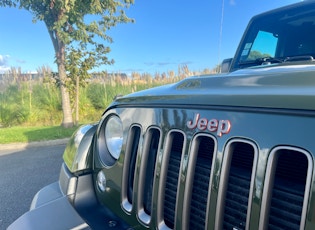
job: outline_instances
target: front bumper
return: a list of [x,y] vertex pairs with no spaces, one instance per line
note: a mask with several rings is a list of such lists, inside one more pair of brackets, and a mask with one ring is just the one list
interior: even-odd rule
[[73,176],[64,163],[61,168],[59,181],[49,185],[40,190],[34,197],[29,211],[20,217],[8,227],[8,230],[14,230],[18,229],[29,230],[35,230],[44,229],[48,230],[65,229],[79,230],[96,229],[129,229],[131,228],[115,215],[107,208],[99,204],[95,196],[93,185],[92,174],[87,174],[79,176]]
[[73,207],[70,202],[73,201],[77,178],[71,175],[64,164],[61,166],[60,180],[45,187],[38,192],[34,197],[29,211],[20,217],[8,227],[8,230],[23,229],[27,230],[40,229],[54,230],[57,229],[90,229],[83,219],[81,218]]

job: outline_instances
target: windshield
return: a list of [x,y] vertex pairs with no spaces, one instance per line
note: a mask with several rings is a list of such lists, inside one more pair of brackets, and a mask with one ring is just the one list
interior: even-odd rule
[[315,11],[314,7],[307,6],[309,7],[297,7],[281,11],[261,15],[253,19],[239,48],[234,64],[233,69],[245,68],[264,64],[279,63],[279,62],[305,60],[312,60],[315,55]]

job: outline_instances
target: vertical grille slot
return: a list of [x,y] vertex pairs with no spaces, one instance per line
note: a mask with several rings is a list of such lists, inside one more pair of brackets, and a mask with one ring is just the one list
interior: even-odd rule
[[152,207],[153,187],[155,176],[155,170],[156,160],[158,153],[160,138],[160,130],[156,128],[149,128],[146,134],[144,143],[143,153],[141,157],[138,186],[138,202],[137,200],[138,208],[138,216],[141,221],[145,224],[149,224],[151,220]]
[[132,208],[133,202],[134,181],[137,155],[138,151],[141,132],[141,128],[138,126],[132,126],[129,132],[124,161],[125,161],[122,182],[122,205],[126,211],[130,212]]
[[167,227],[173,229],[175,224],[175,218],[176,204],[178,184],[180,167],[181,157],[183,149],[184,143],[184,137],[182,133],[176,132],[170,132],[168,140],[168,145],[170,146],[168,155],[167,164],[167,168],[165,182],[164,192],[163,209],[164,216],[163,217],[165,223]]
[[222,170],[222,176],[220,180],[220,187],[221,191],[219,195],[220,197],[218,205],[219,213],[218,221],[219,225],[223,227],[223,229],[245,229],[247,225],[247,218],[251,204],[251,200],[253,187],[253,173],[256,167],[257,157],[257,150],[250,142],[234,141],[228,144],[227,149],[225,153]]
[[263,201],[266,205],[263,209],[261,218],[264,224],[270,229],[304,229],[306,206],[308,198],[312,164],[311,159],[307,153],[293,148],[283,149],[278,148],[271,155],[268,164],[264,192],[265,197],[264,197]]
[[[197,136],[194,141],[194,145],[192,149],[191,155],[196,154],[197,158],[196,160],[193,159],[192,161],[194,169],[192,169],[193,177],[192,186],[191,193],[190,210],[188,209],[189,229],[204,229],[206,225],[206,216],[208,201],[208,196],[211,170],[212,166],[213,157],[215,149],[215,142],[211,137],[207,136]],[[190,189],[190,184],[189,186],[185,189]],[[190,174],[190,171],[187,173]]]
[[159,142],[160,138],[160,134],[159,130],[155,129],[150,129],[149,137],[150,139],[149,141],[150,145],[147,158],[147,162],[145,168],[144,192],[143,195],[143,204],[144,210],[146,214],[151,215],[152,201],[153,186],[156,158],[158,150]]
[[132,127],[130,135],[132,140],[130,152],[130,157],[127,159],[131,160],[126,164],[129,165],[128,177],[127,184],[127,198],[129,203],[132,204],[133,189],[134,177],[136,161],[138,148],[140,136],[140,132],[141,132],[140,128],[137,126],[133,126],[135,127]]

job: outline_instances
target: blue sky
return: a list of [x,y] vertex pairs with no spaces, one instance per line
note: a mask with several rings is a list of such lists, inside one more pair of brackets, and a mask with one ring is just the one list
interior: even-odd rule
[[[196,0],[192,1],[184,0],[135,0],[135,4],[126,11],[128,16],[135,19],[135,23],[119,25],[108,32],[115,42],[110,45],[112,51],[109,53],[108,57],[115,60],[115,65],[104,65],[95,71],[104,70],[110,72],[119,72],[129,74],[133,72],[147,72],[153,74],[157,72],[161,73],[173,70],[177,72],[179,66],[186,65],[193,71],[201,71],[207,68],[211,69],[225,58],[232,57],[250,18],[255,15],[271,9],[301,1],[299,0],[224,0],[224,5],[222,31],[222,36],[220,36],[220,30],[223,0]],[[56,70],[57,66],[54,62],[54,50],[46,28],[43,22],[32,23],[32,16],[28,11],[11,8],[0,8],[0,73],[7,70],[11,67],[21,67],[22,72],[32,72],[44,65]]]

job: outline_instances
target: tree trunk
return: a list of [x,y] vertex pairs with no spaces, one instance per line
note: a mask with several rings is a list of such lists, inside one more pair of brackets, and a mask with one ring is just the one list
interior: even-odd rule
[[68,128],[73,127],[74,123],[73,121],[71,108],[70,97],[69,93],[66,87],[66,81],[67,75],[66,77],[65,60],[65,46],[61,45],[56,56],[57,56],[57,60],[58,70],[60,82],[60,88],[61,92],[62,104],[63,118],[61,126]]
[[[63,119],[61,125],[62,126],[66,128],[70,128],[74,125],[71,108],[70,97],[69,93],[66,87],[66,80],[67,78],[65,66],[65,46],[64,42],[62,42],[57,32],[51,29],[53,23],[49,22],[50,21],[45,21],[45,23],[52,41],[54,47],[56,58],[56,62],[58,67],[58,71],[60,83],[60,87],[62,103]],[[59,12],[58,17],[55,21],[59,21],[57,20],[62,17],[63,12]]]
[[71,107],[70,100],[70,96],[68,91],[65,85],[66,75],[65,69],[63,65],[58,65],[58,69],[60,80],[60,86],[62,102],[63,118],[61,126],[68,128],[73,127],[74,123],[73,121]]

